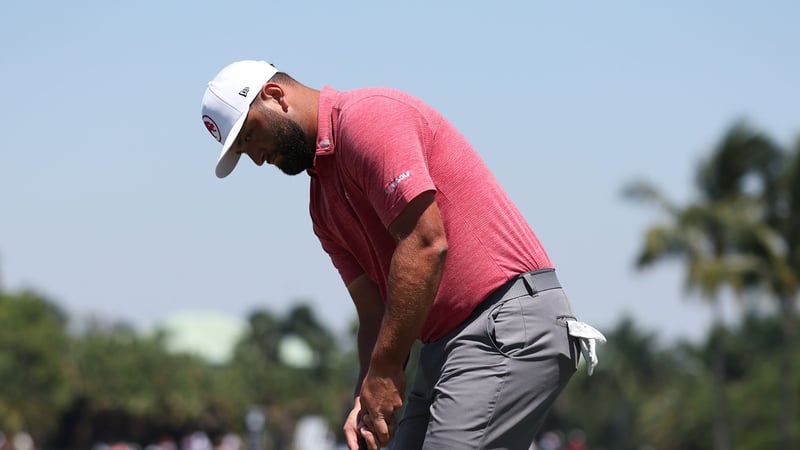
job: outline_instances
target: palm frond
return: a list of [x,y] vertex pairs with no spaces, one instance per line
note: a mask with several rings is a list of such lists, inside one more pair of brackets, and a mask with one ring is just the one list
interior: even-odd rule
[[639,179],[630,182],[623,187],[622,192],[623,197],[629,200],[644,203],[654,204],[658,208],[670,214],[675,214],[678,210],[677,206],[653,184],[645,180]]

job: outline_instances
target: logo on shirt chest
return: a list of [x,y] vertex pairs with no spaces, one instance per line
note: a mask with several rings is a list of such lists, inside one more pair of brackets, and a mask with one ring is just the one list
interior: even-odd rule
[[399,184],[404,180],[410,177],[410,171],[405,171],[393,179],[385,188],[385,194],[389,194],[396,190]]

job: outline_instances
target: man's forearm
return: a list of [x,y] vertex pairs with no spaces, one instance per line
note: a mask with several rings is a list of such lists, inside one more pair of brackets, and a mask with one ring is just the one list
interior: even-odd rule
[[371,366],[386,370],[402,370],[414,341],[419,335],[434,299],[441,280],[446,251],[446,244],[443,240],[427,241],[412,237],[399,241],[392,259],[389,273],[386,311],[372,352]]
[[358,327],[356,340],[359,364],[359,372],[356,384],[355,395],[359,394],[363,380],[369,367],[370,359],[378,334],[385,310],[385,306],[378,287],[365,273],[348,284],[348,291],[356,307],[358,315]]
[[356,396],[360,393],[362,383],[369,367],[372,353],[375,345],[380,327],[380,321],[375,322],[362,320],[359,325],[357,336],[357,347],[359,362],[359,372],[354,392]]
[[447,247],[446,235],[433,191],[428,191],[415,197],[389,226],[389,230],[396,243],[390,264],[387,283],[386,302],[381,323],[367,373],[363,380],[360,399],[362,418],[380,447],[387,445],[396,430],[396,424],[392,417],[397,410],[402,407],[405,384],[404,364],[415,339],[419,334],[427,318],[441,281]]

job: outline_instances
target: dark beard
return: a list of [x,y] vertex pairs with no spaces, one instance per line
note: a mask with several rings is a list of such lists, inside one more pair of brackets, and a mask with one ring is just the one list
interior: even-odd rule
[[280,170],[289,175],[296,175],[313,166],[314,158],[315,154],[314,147],[308,145],[306,141],[305,134],[298,123],[275,112],[265,108],[269,116],[268,120],[272,125],[272,133],[280,155],[282,158],[275,164]]

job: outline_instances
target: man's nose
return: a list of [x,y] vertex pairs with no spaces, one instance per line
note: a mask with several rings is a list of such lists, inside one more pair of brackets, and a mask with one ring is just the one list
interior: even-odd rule
[[254,151],[248,151],[247,154],[254,163],[258,166],[262,166],[265,160]]

